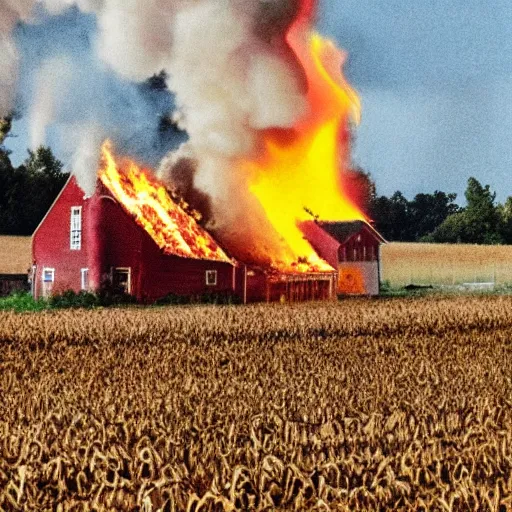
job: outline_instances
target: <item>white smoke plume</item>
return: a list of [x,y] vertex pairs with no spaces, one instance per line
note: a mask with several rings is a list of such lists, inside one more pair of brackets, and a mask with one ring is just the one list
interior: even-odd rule
[[31,0],[0,0],[0,117],[8,115],[11,111],[13,104],[17,79],[19,54],[12,37],[13,31],[19,21],[27,21],[31,14],[34,2]]
[[[186,129],[189,139],[184,150],[188,158],[195,163],[194,185],[211,196],[216,224],[232,224],[237,217],[242,217],[248,201],[245,177],[235,174],[234,160],[258,152],[258,129],[291,127],[307,108],[301,73],[284,41],[284,33],[300,7],[299,0],[0,0],[0,51],[0,97],[0,116],[8,113],[13,101],[17,54],[12,35],[16,22],[29,20],[36,4],[42,5],[54,15],[73,5],[82,10],[96,15],[98,29],[95,45],[97,56],[114,71],[125,79],[140,81],[165,68],[169,76],[169,88],[175,93],[181,125]],[[32,143],[37,144],[44,140],[44,130],[55,114],[57,98],[65,88],[62,84],[66,76],[56,72],[52,74],[49,62],[40,72],[32,110]],[[100,120],[86,119],[80,131],[80,140],[74,160],[75,172],[79,169],[84,187],[89,190],[95,176],[100,138],[107,130]],[[159,175],[172,181],[172,172],[180,154],[164,159],[159,170]],[[54,69],[62,65],[53,61]]]
[[91,196],[94,192],[96,184],[96,173],[100,156],[101,145],[107,136],[103,127],[99,124],[91,123],[74,127],[75,129],[71,131],[69,142],[74,144],[76,149],[72,159],[72,165],[73,173],[86,196]]
[[85,12],[100,12],[103,5],[103,0],[0,0],[0,118],[9,115],[13,110],[17,83],[19,54],[12,33],[19,22],[31,22],[34,11],[38,5],[43,6],[52,14],[58,14],[70,6],[75,5]]
[[30,139],[31,147],[35,148],[46,143],[46,129],[54,120],[58,114],[61,99],[65,96],[71,77],[71,72],[73,65],[68,56],[59,56],[48,60],[44,62],[38,71],[36,78],[34,100],[31,106],[29,115]]

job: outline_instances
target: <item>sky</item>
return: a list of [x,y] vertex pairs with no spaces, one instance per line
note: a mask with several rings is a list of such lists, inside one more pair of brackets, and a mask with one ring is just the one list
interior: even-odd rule
[[[397,189],[411,199],[416,193],[438,190],[457,193],[461,204],[468,177],[473,176],[496,191],[499,201],[512,194],[512,73],[512,4],[509,0],[425,0],[421,1],[401,0],[320,0],[318,27],[320,32],[334,39],[349,54],[345,74],[360,95],[362,103],[362,121],[356,132],[353,160],[373,176],[379,194],[391,195]],[[150,154],[149,163],[154,164],[166,149],[139,134],[150,133],[149,124],[157,122],[159,110],[170,106],[168,97],[164,102],[150,98],[140,102],[140,91],[135,84],[125,82],[101,66],[93,55],[95,25],[93,17],[70,11],[64,15],[19,28],[16,35],[22,56],[22,62],[18,106],[22,116],[14,125],[14,136],[6,143],[13,152],[13,160],[18,164],[25,156],[29,141],[26,111],[37,68],[45,60],[65,53],[78,66],[71,72],[75,93],[85,98],[83,111],[72,114],[81,120],[91,109],[96,115],[115,116],[121,111],[127,113],[125,138],[127,147],[137,142],[136,152]],[[71,157],[58,147],[62,129],[55,125],[48,133],[48,142],[65,163]],[[96,88],[106,88],[116,105],[96,104],[95,95]],[[87,90],[81,89],[80,73],[93,73],[97,78],[93,86],[87,79]],[[129,134],[138,125],[137,136]]]

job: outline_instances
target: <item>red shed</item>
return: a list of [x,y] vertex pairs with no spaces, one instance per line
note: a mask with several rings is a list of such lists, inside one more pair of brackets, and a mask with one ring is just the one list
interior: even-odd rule
[[308,221],[301,224],[301,228],[305,236],[319,255],[338,271],[337,290],[338,294],[357,295],[378,295],[380,279],[380,244],[385,243],[384,238],[369,224],[363,221],[337,222]]
[[[233,292],[235,288],[235,264],[216,243],[211,236],[177,205],[167,214],[178,217],[181,224],[185,224],[185,233],[178,230],[161,232],[155,220],[154,230],[143,228],[131,212],[119,203],[105,186],[99,184],[93,196],[87,198],[72,176],[33,235],[34,295],[39,297],[66,290],[97,290],[108,284],[133,295],[140,301],[148,302],[169,294],[189,295],[213,292],[218,293]],[[190,239],[190,232],[201,242]]]

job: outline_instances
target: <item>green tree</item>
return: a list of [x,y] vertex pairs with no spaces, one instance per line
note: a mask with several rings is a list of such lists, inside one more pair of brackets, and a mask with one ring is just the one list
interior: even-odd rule
[[470,177],[465,194],[467,205],[464,209],[448,216],[442,224],[436,228],[428,238],[433,241],[443,243],[461,243],[494,244],[503,243],[503,237],[500,231],[501,224],[499,211],[495,205],[496,194],[491,191],[489,185],[482,186],[476,178]]
[[377,229],[382,233],[385,238],[391,241],[405,241],[410,240],[409,202],[400,191],[396,191],[390,198],[383,196],[376,197],[371,208],[371,218],[375,221]]
[[9,133],[11,129],[12,117],[8,116],[9,117],[0,118],[0,146],[2,145],[5,139]]
[[455,193],[447,193],[437,190],[430,194],[420,193],[415,196],[413,200],[409,202],[408,212],[409,232],[409,238],[414,241],[420,241],[426,235],[431,232],[445,220],[449,216],[459,211],[459,206],[454,202],[457,196]]
[[13,168],[7,152],[0,150],[0,234],[17,235],[31,235],[47,211],[67,180],[68,174],[62,172],[63,163],[57,160],[49,148],[40,146],[35,152],[29,151],[29,156],[19,168]]
[[506,200],[504,204],[498,204],[496,208],[499,218],[499,232],[505,244],[512,244],[512,196],[509,196]]

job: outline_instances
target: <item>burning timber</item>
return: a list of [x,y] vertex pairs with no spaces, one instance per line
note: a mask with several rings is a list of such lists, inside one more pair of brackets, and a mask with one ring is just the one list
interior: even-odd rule
[[[169,214],[176,223],[175,232],[162,225],[161,217],[154,219],[148,228],[141,220],[138,214],[130,211],[101,180],[94,195],[86,198],[73,176],[69,181],[36,231],[33,238],[33,292],[36,297],[44,297],[70,289],[97,291],[106,288],[134,295],[139,302],[148,303],[170,294],[187,296],[205,294],[234,294],[244,302],[271,301],[327,300],[335,297],[337,272],[333,269],[327,272],[281,272],[275,269],[252,266],[233,259],[225,252],[209,233],[182,209],[160,190],[151,197],[161,199],[168,206],[158,213],[164,216]],[[150,210],[147,206],[139,211],[147,215]],[[160,209],[158,205],[154,205],[153,212]]]
[[[133,295],[138,301],[149,303],[168,295],[191,296],[207,294],[237,296],[244,302],[326,300],[334,298],[337,292],[367,294],[370,288],[352,254],[377,255],[380,240],[366,223],[302,223],[302,235],[312,254],[282,268],[271,262],[265,266],[255,264],[235,254],[235,260],[183,205],[172,198],[162,183],[128,159],[115,160],[107,143],[103,148],[102,166],[99,170],[96,191],[91,197],[85,197],[74,176],[70,179],[35,233],[33,239],[33,293],[37,298],[68,290],[108,291]],[[358,286],[340,287],[340,275],[347,275]],[[350,262],[348,275],[339,260],[348,253]],[[369,242],[373,252],[365,252]]]
[[287,273],[272,269],[242,264],[237,270],[237,294],[242,298],[243,302],[258,302],[262,301],[271,302],[297,302],[309,300],[328,300],[335,297],[337,275],[333,268],[330,272],[307,272]]

